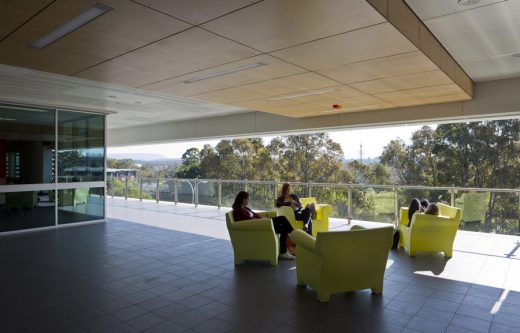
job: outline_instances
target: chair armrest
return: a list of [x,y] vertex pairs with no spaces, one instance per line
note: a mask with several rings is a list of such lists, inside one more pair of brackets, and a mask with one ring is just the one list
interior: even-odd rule
[[275,211],[268,211],[264,212],[257,212],[257,214],[264,218],[268,218],[272,219],[272,218],[277,216],[277,212]]
[[266,230],[273,230],[272,220],[270,219],[252,219],[250,220],[246,220],[242,221],[234,222],[231,223],[231,230],[251,231]]
[[291,231],[290,237],[291,239],[296,245],[306,249],[313,252],[316,252],[315,247],[316,243],[316,239],[305,232],[297,229],[292,232]]
[[332,209],[331,205],[327,204],[316,204],[315,207],[317,212],[322,212],[320,213],[326,216],[330,215],[331,211],[332,213]]

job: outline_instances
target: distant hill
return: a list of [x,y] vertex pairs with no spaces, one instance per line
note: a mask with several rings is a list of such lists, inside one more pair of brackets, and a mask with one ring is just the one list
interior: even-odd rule
[[147,161],[164,160],[168,160],[168,158],[164,156],[159,154],[147,153],[116,153],[114,154],[110,154],[109,153],[108,158],[121,160],[119,159],[131,159],[135,161]]

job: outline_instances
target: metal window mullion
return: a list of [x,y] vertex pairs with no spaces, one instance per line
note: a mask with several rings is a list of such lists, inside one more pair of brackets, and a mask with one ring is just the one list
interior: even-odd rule
[[54,109],[55,122],[54,127],[55,125],[55,149],[54,153],[55,165],[54,178],[55,176],[54,183],[54,196],[55,204],[54,202],[55,214],[55,226],[59,226],[58,215],[58,205],[59,201],[58,184],[58,172],[59,168],[58,153],[58,148],[59,144],[58,139],[58,123],[59,125],[58,118],[58,110]]

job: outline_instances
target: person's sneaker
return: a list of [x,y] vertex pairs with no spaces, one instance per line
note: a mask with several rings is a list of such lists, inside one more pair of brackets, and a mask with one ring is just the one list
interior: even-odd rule
[[287,252],[284,253],[279,255],[280,260],[281,259],[290,260],[294,260],[295,257]]

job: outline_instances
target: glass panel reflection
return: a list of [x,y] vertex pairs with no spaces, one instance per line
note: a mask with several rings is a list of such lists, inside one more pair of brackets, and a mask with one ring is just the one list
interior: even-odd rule
[[53,203],[49,201],[43,191],[25,191],[23,192],[18,192],[0,193],[0,232],[11,231],[42,227],[55,225],[55,208]]
[[58,182],[71,182],[104,181],[104,116],[100,115],[65,111],[58,111]]
[[86,188],[64,189],[58,191],[58,224],[65,224],[104,219],[104,190],[103,186],[98,188]]
[[11,184],[26,184],[49,183],[54,182],[55,114],[54,110],[4,105],[0,105],[0,185]]

